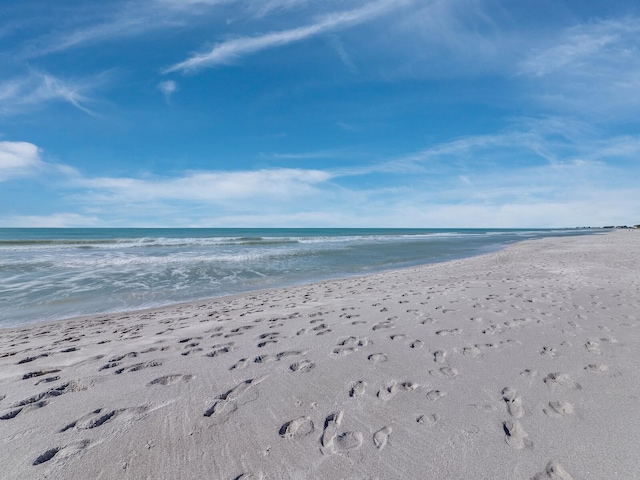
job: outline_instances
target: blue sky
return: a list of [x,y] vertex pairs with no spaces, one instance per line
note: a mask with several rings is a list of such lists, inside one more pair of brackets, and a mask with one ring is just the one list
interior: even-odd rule
[[552,227],[640,223],[640,7],[632,1],[362,0],[159,0],[89,2],[78,0],[1,2],[0,8],[0,226],[326,227]]

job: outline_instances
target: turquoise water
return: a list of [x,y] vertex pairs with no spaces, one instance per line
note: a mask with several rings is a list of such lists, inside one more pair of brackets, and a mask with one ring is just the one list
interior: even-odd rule
[[592,230],[421,229],[0,229],[0,327],[90,314],[131,310],[276,287],[296,285],[326,279],[353,276],[471,256],[496,250],[515,241],[541,237],[590,234]]

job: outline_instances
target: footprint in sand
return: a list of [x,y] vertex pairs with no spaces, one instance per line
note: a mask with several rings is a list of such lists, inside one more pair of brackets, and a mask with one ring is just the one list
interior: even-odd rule
[[367,384],[363,381],[356,381],[351,388],[349,392],[349,396],[353,398],[361,396],[365,394]]
[[289,350],[291,351],[287,351],[279,352],[276,356],[276,360],[279,361],[291,356],[297,356],[301,355],[306,352],[295,350]]
[[548,416],[554,418],[560,417],[568,414],[572,414],[574,411],[572,404],[568,402],[560,401],[553,401],[548,403],[548,407],[543,409],[544,413]]
[[388,338],[395,341],[408,339],[407,338],[409,337],[405,334],[394,334],[396,335],[392,335]]
[[167,386],[175,384],[181,382],[185,382],[190,381],[193,377],[193,375],[187,374],[171,374],[169,375],[163,376],[155,379],[150,382],[149,381],[149,385],[160,385]]
[[540,351],[540,355],[545,356],[550,358],[554,358],[558,356],[558,353],[556,348],[552,347],[543,346],[542,350]]
[[327,416],[323,433],[321,440],[321,453],[326,455],[358,449],[362,445],[363,439],[362,433],[358,431],[348,431],[338,435],[337,430],[343,421],[344,412],[338,411]]
[[341,356],[345,356],[356,352],[358,348],[352,347],[335,347],[332,352],[337,355]]
[[434,426],[437,422],[439,418],[436,414],[431,414],[429,415],[420,415],[416,420],[417,423],[428,426]]
[[544,382],[552,393],[555,391],[558,386],[561,386],[567,388],[581,389],[582,387],[577,383],[573,381],[569,374],[561,373],[549,373],[543,380]]
[[118,375],[124,372],[134,372],[142,370],[148,368],[159,366],[164,363],[160,361],[150,361],[148,362],[140,363],[118,369],[113,372]]
[[524,410],[522,404],[522,400],[521,396],[517,394],[516,390],[510,387],[507,387],[502,390],[503,399],[506,403],[508,412],[511,416],[517,419],[522,417],[524,414]]
[[399,388],[396,383],[397,382],[393,381],[388,384],[380,388],[377,394],[377,397],[384,401],[387,401],[394,397],[398,392]]
[[394,397],[400,390],[408,391],[412,391],[418,388],[419,384],[410,381],[406,381],[399,384],[394,380],[382,386],[377,393],[377,397],[384,401],[387,401]]
[[373,331],[384,329],[394,328],[394,321],[395,317],[382,322],[375,324],[372,328]]
[[438,390],[431,390],[426,394],[426,398],[431,401],[434,401],[439,399],[445,396],[446,394],[445,392]]
[[315,363],[312,362],[308,360],[304,360],[295,363],[289,366],[290,370],[294,372],[308,372],[314,368],[315,368]]
[[250,360],[246,358],[242,358],[228,369],[230,370],[243,369],[247,367],[250,362]]
[[240,383],[230,390],[218,396],[212,406],[204,412],[204,416],[210,417],[215,424],[220,424],[226,422],[230,417],[232,413],[236,411],[238,407],[258,399],[258,392],[255,387],[259,382],[254,379],[250,379]]
[[386,426],[376,432],[373,436],[373,442],[377,449],[382,450],[386,445],[388,441],[389,437],[392,432],[392,427]]
[[38,354],[40,355],[26,357],[20,360],[15,364],[17,365],[23,364],[25,363],[29,363],[36,360],[40,358],[49,356],[49,353],[41,353],[43,354]]
[[429,317],[420,321],[419,323],[423,325],[431,325],[437,322],[436,321],[434,318],[433,318]]
[[377,353],[368,356],[368,360],[372,362],[373,363],[382,363],[387,361],[387,356],[383,353]]
[[68,382],[18,402],[12,405],[11,410],[1,415],[0,420],[7,420],[15,418],[18,415],[25,412],[41,408],[49,404],[49,399],[71,392],[75,392],[85,390],[90,386],[77,381],[71,381],[73,382]]
[[520,375],[524,377],[531,378],[536,377],[538,372],[536,370],[530,369],[526,369],[522,371],[521,370]]
[[12,409],[0,415],[0,420],[10,420],[18,416],[19,414],[29,412],[27,411],[38,409],[48,405],[49,401],[44,399],[43,401],[35,402],[18,408]]
[[547,464],[544,472],[539,473],[532,478],[532,480],[573,480],[573,477],[556,461],[552,461]]
[[51,374],[60,372],[62,370],[58,369],[52,369],[48,370],[42,370],[28,373],[23,375],[22,380],[24,380]]
[[331,332],[331,329],[324,323],[321,324],[311,329],[312,331],[316,332],[316,335],[323,335],[323,334]]
[[505,440],[507,444],[516,449],[521,449],[526,446],[530,446],[530,442],[526,439],[528,436],[527,432],[524,430],[519,421],[515,419],[511,419],[503,422],[503,428],[505,435]]
[[253,360],[254,363],[263,364],[270,362],[276,361],[276,358],[270,355],[266,354],[264,355],[260,355],[255,357]]
[[604,372],[608,370],[608,366],[601,364],[590,364],[585,367],[585,370],[593,372]]
[[349,431],[341,434],[335,439],[336,449],[339,452],[346,452],[350,450],[354,450],[359,448],[363,442],[363,434],[358,431]]
[[341,341],[337,344],[338,346],[357,347],[363,347],[369,345],[373,343],[366,337],[359,338],[351,336]]
[[472,357],[476,357],[482,353],[480,349],[477,346],[473,346],[464,347],[463,350],[463,355]]
[[57,462],[63,461],[71,457],[81,453],[90,446],[90,440],[83,439],[60,447],[54,447],[49,449],[35,459],[32,465],[35,466],[54,460]]
[[314,431],[314,426],[313,422],[309,417],[303,416],[290,421],[282,425],[279,431],[279,435],[283,438],[299,438],[304,437],[310,434]]
[[435,377],[444,377],[442,376],[450,377],[454,377],[458,375],[458,373],[457,369],[449,366],[445,366],[437,370],[431,370],[429,371],[430,375],[434,376]]
[[585,343],[585,347],[586,347],[588,352],[592,354],[599,355],[601,355],[601,351],[599,347],[599,343],[594,341],[588,341]]
[[140,420],[146,415],[149,410],[149,406],[143,405],[144,406],[111,410],[107,410],[100,408],[95,410],[62,428],[58,433],[63,433],[70,429],[79,430],[87,430],[97,428],[118,418],[122,418],[132,420]]
[[482,333],[486,335],[493,335],[497,333],[502,333],[504,329],[502,326],[496,324],[492,324],[487,328],[482,330]]
[[458,335],[462,332],[461,329],[456,328],[454,329],[446,329],[440,330],[435,332],[435,334],[439,336],[454,335]]
[[434,361],[437,363],[443,363],[447,354],[447,352],[442,350],[439,350],[434,352]]

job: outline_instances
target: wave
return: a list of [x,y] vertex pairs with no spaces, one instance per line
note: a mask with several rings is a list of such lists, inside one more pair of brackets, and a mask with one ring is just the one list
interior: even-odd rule
[[[448,231],[427,231],[409,232],[346,234],[333,232],[327,235],[259,235],[253,236],[239,235],[200,237],[144,236],[133,238],[61,238],[29,239],[0,239],[0,251],[12,251],[64,249],[99,250],[154,248],[164,248],[168,247],[179,248],[231,246],[270,246],[304,244],[338,244],[407,241],[461,238],[503,236],[513,236],[518,237],[542,234],[553,235],[556,231],[534,230],[453,230]],[[558,230],[558,234],[565,233],[569,230]]]

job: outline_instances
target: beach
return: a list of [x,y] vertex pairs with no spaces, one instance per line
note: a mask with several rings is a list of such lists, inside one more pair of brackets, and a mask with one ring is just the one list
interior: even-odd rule
[[0,330],[0,477],[15,479],[506,479],[639,479],[640,412],[640,231],[616,231],[605,234],[526,240],[488,254],[429,265],[132,312],[97,315]]

